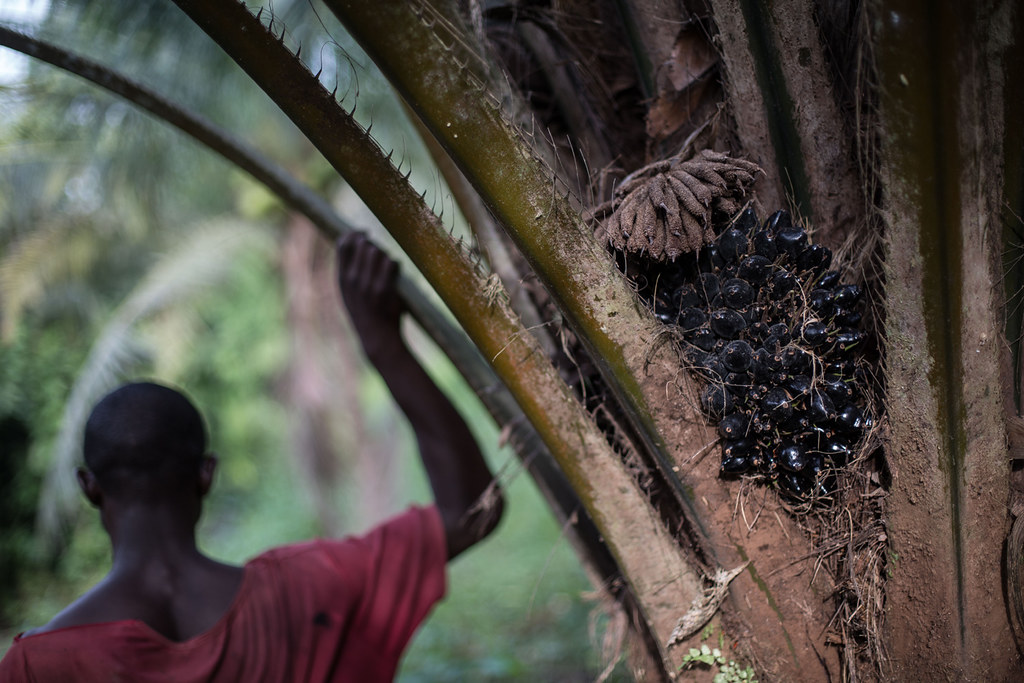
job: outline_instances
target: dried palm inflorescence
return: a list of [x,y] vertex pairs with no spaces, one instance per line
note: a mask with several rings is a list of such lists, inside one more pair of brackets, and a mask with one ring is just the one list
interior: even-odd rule
[[740,200],[761,169],[751,162],[704,149],[699,155],[686,161],[676,157],[648,165],[631,174],[617,189],[614,198],[593,212],[598,219],[611,208],[612,213],[599,224],[596,235],[600,241],[606,241],[615,249],[649,257],[656,260],[674,260],[683,253],[695,252],[713,241],[712,212],[716,210],[731,216],[743,206]]

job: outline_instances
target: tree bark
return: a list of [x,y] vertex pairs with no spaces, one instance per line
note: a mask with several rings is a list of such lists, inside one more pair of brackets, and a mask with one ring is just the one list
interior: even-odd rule
[[853,156],[851,127],[841,115],[816,18],[815,3],[809,0],[781,3],[764,3],[753,0],[711,0],[726,68],[726,81],[729,100],[746,153],[768,173],[755,187],[763,206],[769,211],[787,206],[814,228],[816,241],[833,248],[842,244],[855,224],[863,222],[865,214],[864,194]]
[[895,679],[1012,681],[1021,665],[1011,634],[1001,581],[1002,551],[1008,528],[1009,473],[1004,416],[999,281],[1000,230],[992,217],[999,215],[1002,190],[1002,53],[1012,41],[1013,16],[1009,3],[937,4],[908,0],[873,8],[881,30],[878,37],[882,135],[882,182],[887,233],[886,278],[887,397],[892,436],[888,457],[894,478],[888,508],[891,575],[887,585],[887,636]]

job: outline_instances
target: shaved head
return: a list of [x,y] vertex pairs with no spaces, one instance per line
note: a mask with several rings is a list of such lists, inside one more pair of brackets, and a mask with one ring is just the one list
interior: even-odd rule
[[110,393],[97,404],[86,423],[83,450],[86,467],[103,483],[180,480],[197,474],[206,448],[206,433],[202,418],[191,402],[180,392],[161,385],[147,382],[128,384]]

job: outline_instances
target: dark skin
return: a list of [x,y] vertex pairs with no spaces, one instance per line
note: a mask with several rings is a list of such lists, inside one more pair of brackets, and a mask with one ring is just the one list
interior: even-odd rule
[[[210,629],[229,608],[242,582],[243,568],[217,562],[203,555],[195,544],[195,531],[203,501],[212,484],[217,459],[205,456],[195,477],[180,478],[176,483],[163,478],[152,481],[102,481],[84,467],[77,472],[79,485],[89,502],[98,509],[112,546],[112,568],[105,578],[43,627],[27,632],[26,636],[71,626],[136,619],[171,641],[185,641]],[[404,309],[394,287],[398,266],[362,234],[351,234],[338,242],[339,286],[354,327],[370,362],[378,369],[414,431],[444,527],[449,560],[487,535],[495,527],[503,508],[499,490],[485,497],[493,478],[465,422],[411,354],[401,336],[398,325]]]
[[493,478],[469,429],[454,407],[408,350],[399,332],[399,320],[404,307],[395,289],[397,265],[361,233],[346,235],[338,244],[339,284],[344,302],[367,357],[384,379],[397,404],[407,418],[415,434],[420,454],[445,528],[449,559],[453,558],[488,534],[496,525],[502,510],[500,490],[495,487],[489,505],[480,501],[491,486]]

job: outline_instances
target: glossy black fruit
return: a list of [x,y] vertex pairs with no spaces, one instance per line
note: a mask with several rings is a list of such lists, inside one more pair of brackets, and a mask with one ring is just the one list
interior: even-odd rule
[[784,346],[789,344],[791,340],[791,337],[788,325],[784,323],[775,323],[769,327],[769,334],[778,339],[780,343]]
[[725,267],[728,263],[722,255],[719,247],[717,243],[713,243],[705,248],[701,253],[699,258],[702,269],[709,271],[717,271]]
[[721,287],[721,294],[723,302],[727,307],[737,310],[746,308],[753,302],[755,294],[754,290],[748,282],[740,278],[733,278],[724,282]]
[[764,225],[765,230],[777,233],[780,229],[793,226],[792,219],[788,211],[782,210],[778,210],[769,216]]
[[834,302],[838,306],[846,308],[850,308],[858,302],[861,296],[862,290],[857,284],[845,284],[835,288]]
[[747,253],[748,247],[748,241],[746,236],[743,232],[736,228],[729,228],[720,235],[717,241],[718,251],[724,263],[736,263]]
[[821,275],[814,287],[825,289],[832,289],[839,282],[840,274],[837,270],[830,270]]
[[797,374],[789,377],[785,384],[786,388],[794,398],[803,396],[809,394],[811,389],[811,380],[810,376],[803,374]]
[[694,307],[690,307],[683,310],[679,316],[677,324],[686,332],[695,330],[708,321],[708,317],[705,311]]
[[730,412],[733,406],[733,398],[729,391],[722,385],[714,383],[706,386],[701,394],[701,403],[704,409],[710,414],[719,418]]
[[664,324],[675,324],[676,320],[676,316],[667,312],[666,310],[656,310],[655,316],[658,320]]
[[740,312],[748,327],[748,335],[752,335],[753,333],[749,331],[750,326],[761,323],[764,319],[766,310],[764,306],[757,304],[752,304]]
[[683,358],[690,368],[699,368],[708,354],[697,347],[690,345],[684,345],[682,349]]
[[721,466],[721,472],[732,475],[745,473],[751,470],[753,465],[753,459],[747,454],[742,455],[728,456],[723,455]]
[[720,309],[711,313],[709,320],[710,327],[715,334],[719,337],[726,340],[735,339],[746,326],[746,322],[740,314],[733,310],[727,309]]
[[826,442],[822,450],[824,454],[835,464],[841,466],[847,464],[853,455],[850,445],[839,437]]
[[850,359],[833,359],[825,366],[826,374],[838,378],[849,380],[853,379],[857,371],[856,363]]
[[796,263],[797,257],[807,246],[807,236],[804,230],[798,227],[793,226],[779,229],[775,233],[775,241],[779,250],[787,254],[791,262]]
[[700,274],[696,289],[698,293],[704,302],[709,302],[715,299],[718,295],[720,291],[720,284],[718,276],[713,273],[706,272]]
[[793,411],[789,396],[785,390],[781,388],[774,388],[769,391],[761,401],[762,408],[770,419],[778,424],[792,417]]
[[725,384],[733,395],[736,400],[741,403],[745,401],[747,392],[751,384],[750,376],[745,372],[728,372],[725,378]]
[[861,386],[867,379],[861,354],[868,337],[860,330],[862,289],[855,284],[841,284],[841,271],[833,268],[833,252],[821,245],[809,244],[808,234],[784,211],[774,213],[759,227],[754,210],[747,208],[724,227],[716,213],[716,242],[670,266],[660,267],[637,277],[639,294],[663,321],[678,324],[686,342],[681,350],[686,363],[701,383],[700,401],[706,413],[715,421],[722,439],[722,475],[752,473],[776,483],[783,495],[811,502],[826,502],[837,485],[835,469],[849,464],[873,418],[865,411]]
[[800,271],[812,271],[816,273],[824,271],[831,265],[832,257],[832,251],[821,245],[814,244],[807,247],[797,254],[796,261],[797,266]]
[[853,404],[844,407],[836,416],[835,423],[838,431],[848,434],[857,434],[863,430],[871,427],[872,421],[870,417],[865,415],[859,407]]
[[806,468],[808,460],[803,448],[796,444],[792,443],[788,443],[783,445],[777,450],[776,458],[780,467],[790,472],[801,472]]
[[730,227],[740,230],[743,234],[748,235],[754,229],[758,227],[758,221],[756,213],[751,207],[748,207],[737,215]]
[[767,259],[768,261],[773,262],[777,257],[779,252],[775,242],[774,236],[768,231],[758,231],[752,236],[751,240],[754,252],[758,255]]
[[812,483],[806,478],[796,473],[790,472],[784,472],[778,476],[777,481],[780,487],[784,492],[796,497],[801,498],[807,495],[810,491],[812,487]]
[[749,416],[742,413],[733,413],[723,417],[719,424],[718,430],[723,439],[736,440],[745,436],[750,422]]
[[837,408],[845,407],[854,398],[855,394],[852,381],[845,380],[839,376],[830,374],[826,374],[822,384],[824,390]]
[[740,437],[742,438],[727,440],[723,447],[723,453],[727,456],[732,456],[745,454],[749,454],[755,451],[758,443],[752,438]]
[[777,425],[780,432],[791,434],[797,434],[811,428],[812,425],[808,416],[803,410],[794,410],[793,414],[787,419],[781,422]]
[[699,306],[702,302],[701,298],[692,284],[684,284],[673,292],[672,301],[678,311],[686,308]]
[[743,259],[740,263],[737,272],[738,276],[755,286],[759,285],[765,282],[771,269],[771,261],[767,258],[759,254],[753,254]]
[[723,363],[719,354],[712,353],[708,353],[704,358],[703,362],[698,370],[703,378],[707,381],[715,383],[720,383],[724,382],[728,371]]
[[845,327],[858,327],[862,321],[862,314],[857,311],[838,311],[836,314],[834,319],[837,325]]
[[755,342],[759,342],[768,337],[769,333],[769,325],[760,321],[756,321],[748,324],[747,332],[748,338]]
[[797,374],[808,373],[811,369],[811,357],[808,353],[798,346],[791,344],[783,349],[781,354],[783,369],[791,374]]
[[689,341],[702,350],[709,352],[713,349],[717,338],[710,328],[706,327],[702,327],[693,331],[690,336]]
[[814,389],[811,393],[811,398],[807,412],[807,415],[812,424],[824,424],[836,418],[836,409],[830,397],[823,391]]
[[753,360],[754,352],[749,343],[743,340],[735,340],[728,343],[723,350],[721,354],[721,358],[724,365],[730,372],[737,373],[745,372],[750,366]]
[[830,317],[833,307],[833,294],[831,290],[818,288],[811,290],[808,296],[808,303],[812,309],[822,317]]
[[781,369],[781,357],[768,350],[769,349],[763,347],[756,350],[749,369],[750,374],[756,382],[762,383],[770,381]]
[[785,270],[779,270],[772,274],[769,280],[770,284],[769,297],[775,301],[781,300],[787,294],[795,288],[797,284],[796,278],[789,272]]
[[865,333],[859,330],[851,329],[844,329],[835,335],[835,339],[833,349],[835,356],[841,358],[849,356],[853,349],[862,344],[866,337]]
[[820,321],[814,320],[806,323],[801,332],[801,337],[806,344],[811,347],[817,347],[826,341],[828,334],[828,329],[826,325]]

